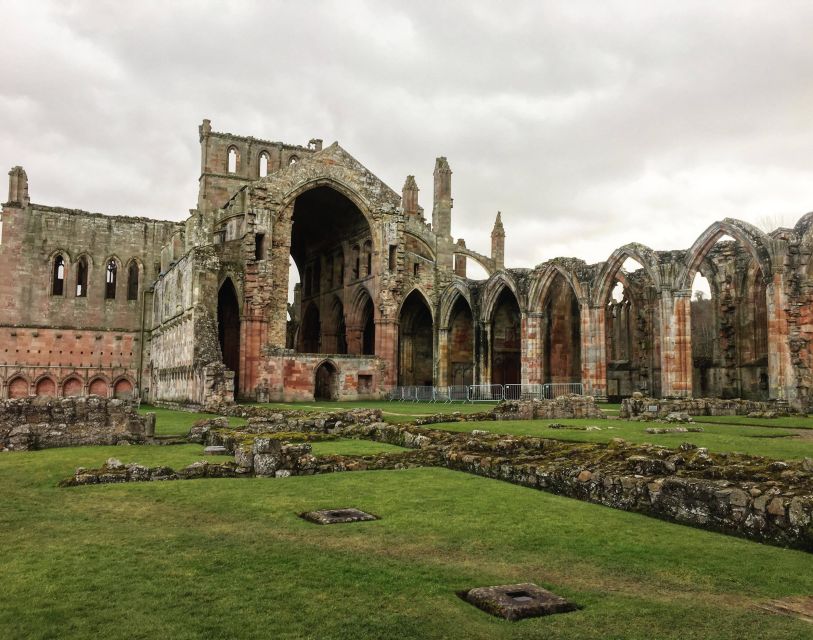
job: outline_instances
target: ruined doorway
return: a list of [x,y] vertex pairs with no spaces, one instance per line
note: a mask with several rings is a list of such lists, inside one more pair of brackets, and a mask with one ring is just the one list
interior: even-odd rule
[[521,312],[515,296],[508,287],[503,287],[495,305],[492,317],[491,344],[491,384],[521,384]]
[[218,323],[218,338],[224,365],[230,370],[234,372],[234,386],[235,396],[239,390],[240,358],[240,315],[237,294],[231,279],[227,278],[221,286],[218,295],[217,319]]
[[314,389],[314,399],[321,400],[334,401],[338,399],[338,371],[334,365],[329,361],[325,361],[318,366],[315,372]]
[[406,386],[414,385],[423,386],[429,386],[433,384],[434,360],[433,344],[434,340],[432,315],[426,299],[415,289],[408,295],[403,304],[400,315],[399,332],[399,384]]

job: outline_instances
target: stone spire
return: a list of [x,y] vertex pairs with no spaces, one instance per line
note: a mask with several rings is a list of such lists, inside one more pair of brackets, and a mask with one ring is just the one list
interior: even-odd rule
[[453,201],[451,195],[451,178],[452,172],[445,157],[437,157],[434,173],[434,196],[432,226],[436,235],[443,238],[451,238],[451,209],[453,205]]
[[413,175],[408,175],[405,181],[402,191],[402,207],[405,215],[412,216],[419,216],[418,195],[419,189]]
[[28,190],[28,181],[26,171],[20,166],[15,166],[9,172],[9,190],[8,203],[17,205],[21,207],[27,206],[30,202]]
[[497,270],[504,269],[505,233],[501,217],[501,212],[498,211],[491,234],[491,256],[494,261]]

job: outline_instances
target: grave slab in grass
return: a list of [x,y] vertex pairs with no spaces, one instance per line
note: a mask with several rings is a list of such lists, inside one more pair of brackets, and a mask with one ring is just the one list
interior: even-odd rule
[[515,621],[525,618],[542,616],[573,611],[579,608],[576,604],[565,599],[532,583],[516,584],[475,588],[459,594],[464,600],[486,612],[510,621]]
[[313,523],[322,525],[331,524],[339,524],[355,522],[378,520],[377,516],[367,513],[355,508],[342,508],[340,509],[327,509],[301,513],[300,517]]

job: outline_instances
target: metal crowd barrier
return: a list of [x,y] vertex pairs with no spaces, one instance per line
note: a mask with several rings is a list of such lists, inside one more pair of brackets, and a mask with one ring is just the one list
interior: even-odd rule
[[551,399],[564,395],[574,394],[583,395],[583,383],[546,383],[548,384],[466,385],[440,386],[398,386],[391,388],[387,395],[388,401],[427,402],[440,402],[444,403],[461,402],[483,402],[509,400]]

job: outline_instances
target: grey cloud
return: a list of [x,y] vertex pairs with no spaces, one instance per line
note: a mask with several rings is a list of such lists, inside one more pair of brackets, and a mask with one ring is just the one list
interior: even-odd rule
[[731,214],[756,222],[768,216],[784,216],[792,222],[812,207],[813,171],[810,164],[813,48],[808,45],[813,6],[806,2],[763,3],[535,2],[350,2],[129,3],[103,2],[0,2],[8,26],[0,45],[0,166],[25,165],[35,202],[182,220],[195,201],[198,164],[197,125],[206,116],[218,130],[301,143],[315,136],[340,143],[398,191],[408,173],[416,174],[424,208],[430,212],[434,156],[447,155],[453,170],[454,234],[466,237],[469,246],[486,253],[495,212],[503,210],[509,266],[528,266],[561,254],[602,261],[617,246],[635,239],[658,249],[686,247],[714,220]]

